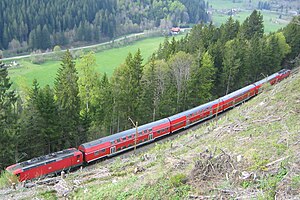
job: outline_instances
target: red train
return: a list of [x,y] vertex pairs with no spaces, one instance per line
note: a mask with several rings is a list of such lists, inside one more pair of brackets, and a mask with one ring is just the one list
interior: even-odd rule
[[7,170],[18,176],[20,181],[28,180],[49,174],[55,173],[77,167],[104,157],[112,156],[126,150],[133,148],[134,144],[140,145],[146,143],[151,142],[160,137],[177,131],[181,129],[185,129],[194,124],[198,123],[230,108],[235,106],[260,93],[262,85],[266,83],[274,84],[290,75],[290,70],[284,69],[276,73],[275,73],[270,76],[222,97],[218,99],[188,110],[160,120],[143,125],[138,127],[138,133],[136,139],[136,130],[135,128],[121,132],[86,143],[80,145],[78,149],[72,148],[36,158],[7,167],[6,170]]

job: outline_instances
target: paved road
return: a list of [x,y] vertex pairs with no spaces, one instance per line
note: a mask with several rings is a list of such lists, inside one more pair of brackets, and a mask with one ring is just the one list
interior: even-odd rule
[[[146,34],[143,32],[141,33],[132,34],[127,36],[126,36],[113,40],[106,42],[93,45],[90,45],[82,47],[78,47],[69,49],[71,51],[85,49],[92,48],[109,44],[115,42],[123,40],[126,38],[130,38]],[[27,58],[31,56],[30,54],[27,55],[11,57],[0,59],[0,61],[15,60],[25,58]],[[38,55],[49,55],[54,53],[53,51],[51,52],[47,52],[39,54],[35,54]],[[67,50],[62,50],[62,52],[66,51]]]

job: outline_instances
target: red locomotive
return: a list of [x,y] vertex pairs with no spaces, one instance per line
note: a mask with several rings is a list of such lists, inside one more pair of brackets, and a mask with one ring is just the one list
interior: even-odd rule
[[290,74],[290,70],[284,69],[282,70],[254,83],[224,96],[218,99],[188,110],[160,120],[143,125],[138,127],[138,132],[136,135],[136,129],[134,128],[105,137],[89,142],[80,145],[78,149],[72,148],[36,158],[7,167],[6,170],[7,170],[18,176],[20,181],[28,180],[49,174],[58,172],[80,166],[84,163],[89,163],[99,159],[117,154],[134,147],[135,143],[138,146],[145,143],[151,142],[160,137],[177,131],[181,129],[185,129],[194,124],[214,116],[247,100],[261,92],[262,85],[266,83],[274,84],[289,76]]
[[15,164],[6,168],[7,171],[9,171],[18,176],[20,181],[28,180],[49,174],[59,172],[63,170],[67,170],[82,165],[83,161],[83,157],[82,153],[75,148],[72,148],[42,156],[38,157],[24,162]]

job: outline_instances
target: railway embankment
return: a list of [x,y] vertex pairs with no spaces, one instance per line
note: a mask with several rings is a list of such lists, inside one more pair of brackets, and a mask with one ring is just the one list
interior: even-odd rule
[[31,188],[25,188],[18,184],[16,190],[12,188],[2,189],[0,193],[6,199],[36,198],[47,199],[65,198],[74,199],[222,199],[300,199],[300,74],[298,73],[273,86],[264,86],[264,92],[251,100],[229,111],[217,119],[213,119],[198,129],[179,136],[174,139],[155,145],[147,150],[131,156],[118,156],[110,162],[105,161],[66,175],[66,178],[57,177],[38,182],[43,184],[30,183]]

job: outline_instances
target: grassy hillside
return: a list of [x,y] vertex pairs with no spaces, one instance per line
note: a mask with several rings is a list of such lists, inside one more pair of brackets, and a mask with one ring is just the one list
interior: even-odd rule
[[[145,63],[153,52],[157,50],[159,43],[163,43],[164,37],[156,37],[154,38],[149,38],[135,42],[128,46],[117,48],[115,48],[96,53],[96,70],[101,73],[106,72],[109,76],[112,75],[114,69],[124,62],[126,57],[129,52],[134,53],[140,48]],[[48,61],[40,65],[32,64],[28,59],[24,59],[19,62],[21,67],[17,68],[13,68],[9,70],[9,74],[16,87],[27,85],[31,85],[34,78],[36,78],[40,84],[40,86],[45,86],[46,84],[53,85],[56,76],[57,70],[60,66],[60,61]]]
[[0,190],[0,194],[5,194],[14,199],[36,197],[46,199],[53,199],[64,196],[68,196],[72,199],[186,199],[190,198],[207,199],[276,199],[300,199],[300,136],[300,73],[274,86],[266,86],[263,93],[246,103],[207,123],[202,125],[198,130],[189,132],[172,140],[166,140],[137,155],[126,156],[122,155],[105,161],[68,175],[66,179],[56,178],[56,184],[36,187],[29,189],[17,187],[17,191],[9,190]]

